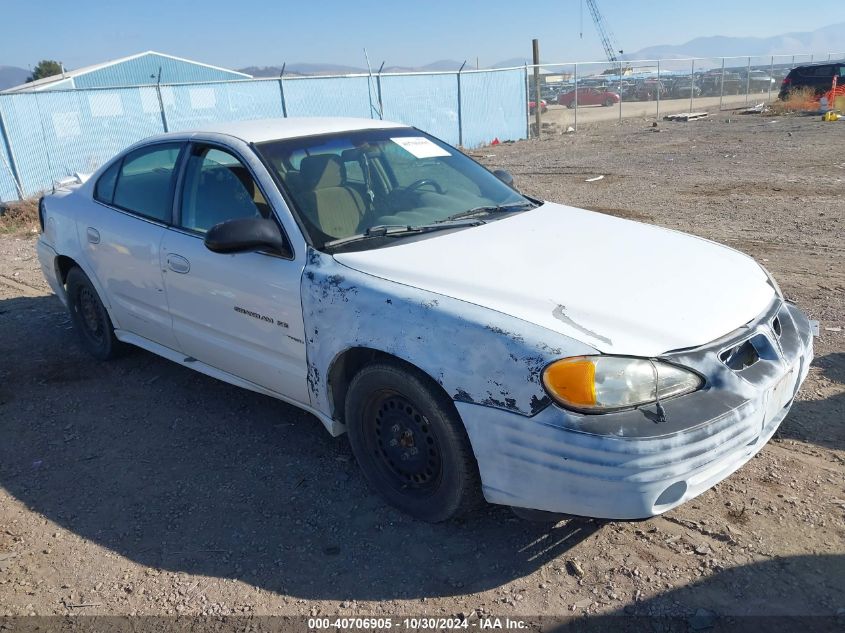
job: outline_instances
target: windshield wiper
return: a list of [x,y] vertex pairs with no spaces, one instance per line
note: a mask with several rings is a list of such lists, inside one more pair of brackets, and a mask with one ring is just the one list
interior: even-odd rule
[[423,225],[377,225],[370,227],[361,233],[325,242],[324,247],[334,247],[346,244],[370,239],[388,237],[400,237],[460,227],[466,227],[484,224],[484,220],[468,220],[470,221],[457,222],[439,221],[435,223]]
[[533,202],[529,201],[527,202],[520,202],[501,205],[497,205],[481,206],[449,216],[438,222],[448,222],[461,219],[488,215],[496,213],[511,213],[535,208],[539,205]]

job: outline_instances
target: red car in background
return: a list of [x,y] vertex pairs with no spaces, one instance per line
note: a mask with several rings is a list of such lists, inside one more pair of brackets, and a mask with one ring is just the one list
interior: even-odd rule
[[[579,88],[577,91],[577,103],[579,106],[586,105],[597,105],[610,106],[620,101],[620,97],[617,93],[595,88]],[[575,107],[576,97],[576,90],[569,91],[571,92],[561,93],[558,97],[558,104],[571,108]]]
[[[540,99],[540,113],[543,114],[547,112],[547,103],[545,99]],[[535,111],[535,100],[530,100],[528,106],[529,104],[529,112],[532,116]]]

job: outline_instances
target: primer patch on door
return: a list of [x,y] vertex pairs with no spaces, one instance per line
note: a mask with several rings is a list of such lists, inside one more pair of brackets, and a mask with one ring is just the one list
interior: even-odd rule
[[389,139],[410,153],[417,158],[423,158],[447,156],[451,156],[451,154],[428,139],[423,137],[399,137]]

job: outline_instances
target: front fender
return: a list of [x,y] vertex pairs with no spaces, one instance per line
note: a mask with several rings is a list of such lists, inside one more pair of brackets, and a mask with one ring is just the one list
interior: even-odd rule
[[550,361],[567,356],[597,353],[593,347],[547,329],[484,307],[363,273],[342,265],[330,256],[310,249],[302,280],[302,300],[308,369],[308,383],[312,407],[335,418],[327,380],[332,363],[343,351],[355,347],[369,348],[395,356],[419,368],[440,384],[453,400],[498,408],[529,416],[536,414],[551,403],[541,384],[540,373]]

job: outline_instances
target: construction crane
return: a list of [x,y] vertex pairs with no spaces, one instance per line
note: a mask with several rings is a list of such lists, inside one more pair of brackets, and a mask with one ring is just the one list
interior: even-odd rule
[[[619,48],[616,40],[606,21],[600,11],[595,0],[586,0],[586,2],[605,51],[608,61],[615,64],[619,62],[617,54],[621,55],[624,52]],[[582,0],[581,7],[581,36],[583,39],[583,4],[584,0]]]

